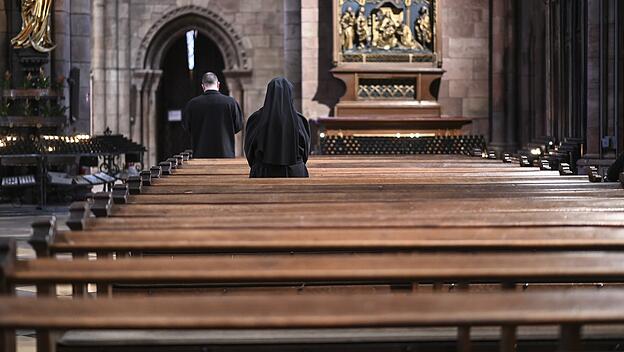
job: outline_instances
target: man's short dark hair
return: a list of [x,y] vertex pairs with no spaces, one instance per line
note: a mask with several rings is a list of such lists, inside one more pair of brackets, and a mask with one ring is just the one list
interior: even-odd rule
[[217,75],[211,72],[208,72],[204,74],[202,78],[202,84],[205,85],[213,85],[218,83],[219,81]]

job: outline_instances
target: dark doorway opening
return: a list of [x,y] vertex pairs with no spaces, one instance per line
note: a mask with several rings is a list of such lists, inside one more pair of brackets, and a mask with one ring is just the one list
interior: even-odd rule
[[194,58],[195,66],[193,70],[189,71],[189,61],[187,43],[187,37],[183,35],[176,39],[164,56],[162,67],[163,72],[158,96],[157,111],[157,157],[159,161],[166,159],[173,155],[190,148],[190,139],[182,126],[182,122],[178,120],[181,112],[188,101],[194,97],[202,94],[201,79],[205,72],[214,72],[218,76],[221,83],[220,91],[224,94],[229,95],[229,91],[223,73],[225,67],[223,58],[217,45],[207,37],[197,31],[194,42]]

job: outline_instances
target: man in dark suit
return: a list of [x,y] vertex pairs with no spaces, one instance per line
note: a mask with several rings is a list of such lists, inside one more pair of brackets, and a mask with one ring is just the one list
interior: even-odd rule
[[186,106],[183,113],[183,126],[190,135],[195,158],[235,158],[235,146],[234,135],[242,130],[243,124],[243,115],[240,107],[234,98],[219,93],[220,82],[214,73],[209,72],[203,75],[202,82],[203,94],[191,100]]

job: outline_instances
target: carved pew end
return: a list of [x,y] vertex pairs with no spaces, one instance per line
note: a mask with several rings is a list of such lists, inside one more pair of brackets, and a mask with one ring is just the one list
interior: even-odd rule
[[590,166],[588,172],[588,177],[590,182],[595,183],[599,183],[603,181],[603,179],[599,172],[597,167],[593,166]]
[[531,167],[532,165],[530,161],[527,156],[523,155],[521,155],[519,161],[520,166],[523,167]]
[[540,166],[539,164],[540,169],[544,171],[548,171],[552,170],[552,168],[550,164],[550,161],[545,159],[541,159],[540,162]]
[[565,163],[560,163],[559,167],[559,171],[560,175],[564,176],[568,175],[572,175],[574,174],[571,169],[569,164]]
[[487,154],[487,159],[494,160],[498,159],[497,156],[496,152],[494,151],[489,151]]
[[471,151],[471,156],[476,157],[484,157],[484,151],[482,149],[478,148],[473,148],[472,153]]
[[174,170],[178,168],[179,168],[178,159],[171,157],[173,158],[168,158],[166,161],[171,163],[171,169]]
[[165,176],[172,175],[172,163],[168,161],[164,162],[160,162],[159,164],[160,169],[161,167],[161,176]]
[[162,170],[161,166],[153,166],[150,168],[151,178],[160,178],[161,176]]
[[17,250],[16,239],[12,238],[0,238],[0,295],[14,295],[14,286],[9,282],[8,277],[14,270],[15,264],[17,260]]
[[111,215],[112,205],[112,197],[111,193],[101,192],[94,195],[94,199],[93,204],[91,208],[92,213],[97,217],[107,217]]
[[126,184],[117,184],[113,186],[113,188],[112,195],[114,204],[126,204],[128,199],[129,191],[128,185]]
[[176,159],[178,164],[177,166],[178,168],[183,166],[184,162],[184,158],[181,154],[177,154],[172,157]]
[[189,161],[191,158],[191,154],[187,151],[184,152],[180,154],[183,158],[184,161]]
[[512,159],[510,154],[508,153],[504,153],[503,156],[502,161],[503,159],[503,163],[512,163]]
[[130,194],[135,195],[141,194],[142,186],[143,182],[141,176],[130,176],[127,181],[127,184],[129,191]]
[[32,246],[36,253],[37,257],[50,257],[49,245],[53,242],[55,237],[57,233],[57,220],[55,216],[52,216],[47,219],[33,222],[31,226],[32,226],[33,232],[31,237],[28,243]]
[[143,171],[140,173],[141,181],[143,186],[151,186],[152,171]]
[[192,149],[188,149],[183,152],[189,155],[189,160],[191,160],[195,157],[193,155],[194,153]]
[[69,211],[70,215],[66,223],[69,228],[74,231],[83,231],[86,227],[87,221],[90,216],[91,209],[90,208],[90,204],[87,202],[75,202],[70,205]]
[[620,173],[619,179],[620,181],[620,185],[621,183],[622,188],[624,188],[624,172],[622,173]]

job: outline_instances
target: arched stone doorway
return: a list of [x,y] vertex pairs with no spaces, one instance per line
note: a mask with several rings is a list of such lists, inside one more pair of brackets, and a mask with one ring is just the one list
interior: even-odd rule
[[201,82],[203,73],[210,71],[217,74],[221,83],[220,91],[224,94],[229,94],[229,89],[223,71],[225,67],[224,60],[218,47],[215,43],[201,33],[197,33],[193,40],[194,46],[194,69],[190,70],[188,60],[187,39],[185,35],[176,39],[163,57],[161,84],[157,92],[157,160],[162,160],[190,148],[190,138],[182,126],[181,113],[188,101],[202,93]]
[[[152,26],[143,39],[137,53],[133,71],[132,87],[134,119],[131,129],[132,140],[139,141],[149,148],[146,162],[148,166],[154,164],[158,161],[157,147],[158,143],[158,114],[157,95],[163,74],[162,68],[166,56],[172,46],[189,31],[196,30],[201,35],[217,45],[224,63],[223,75],[229,89],[230,95],[237,99],[246,115],[245,92],[253,67],[250,55],[251,45],[235,31],[231,24],[227,22],[218,14],[209,9],[197,6],[187,6],[178,8],[165,14]],[[242,136],[237,137],[237,153],[242,155]]]

